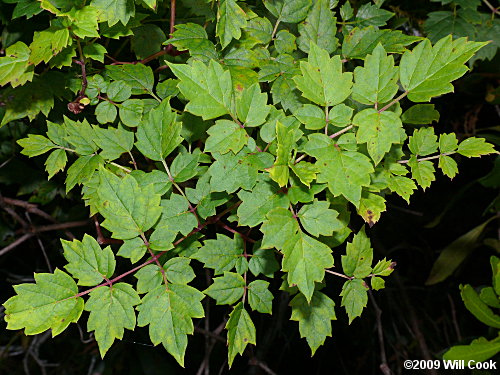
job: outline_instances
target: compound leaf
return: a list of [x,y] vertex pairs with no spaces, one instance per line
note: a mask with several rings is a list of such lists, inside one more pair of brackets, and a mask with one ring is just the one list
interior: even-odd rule
[[112,232],[114,238],[126,240],[133,238],[143,233],[154,225],[161,214],[160,199],[160,195],[155,192],[153,185],[149,185],[143,188],[140,187],[134,177],[128,175],[122,179],[105,169],[101,169],[99,173],[100,183],[97,191],[99,198],[98,209],[105,219],[101,225]]
[[78,288],[74,280],[66,273],[57,268],[53,274],[47,273],[34,273],[35,283],[27,283],[14,286],[16,295],[10,298],[4,303],[5,311],[5,320],[7,323],[7,328],[13,330],[24,329],[25,335],[33,335],[41,333],[49,329],[52,329],[52,336],[56,336],[65,330],[71,322],[77,322],[83,310],[84,302],[81,297],[71,298],[78,294]]
[[248,343],[256,345],[256,330],[250,316],[243,306],[243,302],[239,302],[234,308],[229,317],[229,319],[226,325],[227,332],[228,356],[229,366],[231,366],[237,353],[242,355]]
[[324,279],[325,269],[333,267],[333,258],[331,254],[331,250],[328,246],[300,231],[292,237],[291,237],[284,246],[282,252],[284,256],[282,263],[282,270],[288,272],[287,279],[290,286],[297,286],[299,290],[303,293],[308,302],[310,302],[315,288],[315,282],[320,282]]
[[200,318],[204,317],[204,311],[201,301],[204,297],[203,293],[188,285],[170,284],[167,290],[163,284],[148,292],[137,309],[139,311],[138,320],[138,326],[145,326],[149,324],[149,333],[151,341],[155,346],[162,343],[165,348],[177,361],[182,366],[184,366],[184,356],[187,345],[187,335],[194,332],[193,318]]
[[211,59],[208,66],[199,61],[194,61],[192,65],[182,64],[168,64],[172,71],[180,80],[178,87],[181,92],[189,101],[186,107],[186,110],[196,115],[200,116],[205,120],[216,118],[229,113],[230,112],[232,96],[232,83],[230,71],[224,71],[221,65]]
[[466,37],[453,40],[451,34],[441,39],[433,47],[427,38],[421,42],[411,51],[406,51],[403,55],[400,64],[400,80],[403,87],[409,93],[408,97],[411,101],[418,102],[427,102],[433,97],[448,93],[453,91],[453,85],[450,83],[462,76],[469,70],[465,64],[478,50],[488,43],[468,41]]
[[364,307],[366,307],[368,299],[368,288],[365,282],[361,279],[353,279],[345,282],[340,295],[342,296],[341,306],[344,306],[348,315],[349,320],[349,324],[357,317],[361,316]]
[[79,279],[78,284],[85,286],[93,286],[98,284],[106,278],[110,278],[114,272],[116,263],[113,252],[109,246],[103,249],[99,245],[95,239],[89,235],[85,234],[82,241],[75,240],[71,241],[61,240],[64,251],[64,256],[69,264],[65,266],[66,270],[72,274],[74,278]]
[[315,291],[309,302],[302,294],[297,294],[290,303],[292,310],[291,320],[299,322],[299,330],[301,337],[306,338],[313,356],[316,351],[324,342],[326,337],[332,337],[331,321],[336,320],[335,309],[334,311],[335,303],[329,297],[319,291]]
[[93,331],[98,344],[101,357],[103,357],[114,342],[115,338],[122,339],[125,329],[134,330],[136,323],[136,319],[134,306],[140,304],[140,299],[137,293],[132,286],[126,283],[118,283],[108,287],[106,286],[100,287],[90,292],[90,297],[85,304],[85,310],[90,312],[87,327],[88,332]]
[[182,127],[181,123],[176,121],[177,116],[171,109],[168,99],[164,99],[159,106],[149,112],[149,116],[148,120],[143,120],[137,131],[137,138],[136,147],[147,157],[153,160],[160,161],[165,159],[183,140],[180,134]]
[[294,81],[304,97],[322,106],[332,106],[343,102],[350,94],[353,83],[352,80],[353,75],[349,72],[343,73],[343,66],[339,55],[330,58],[328,52],[311,42],[310,50],[307,62],[303,61],[300,62],[301,75],[294,77]]

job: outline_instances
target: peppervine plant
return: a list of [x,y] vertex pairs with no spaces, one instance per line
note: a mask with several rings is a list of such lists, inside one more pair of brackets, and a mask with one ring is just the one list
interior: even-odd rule
[[[4,303],[8,329],[22,329],[30,336],[50,329],[55,337],[88,312],[87,330],[94,333],[102,357],[126,330],[148,326],[151,343],[161,345],[183,366],[189,336],[194,332],[193,320],[205,317],[204,298],[229,306],[227,323],[228,364],[250,344],[257,345],[257,334],[253,321],[256,313],[272,314],[273,289],[268,280],[282,277],[281,292],[290,294],[291,320],[296,321],[313,354],[332,332],[337,294],[351,323],[366,308],[369,289],[380,290],[396,264],[384,258],[375,262],[366,227],[361,227],[346,246],[340,265],[334,268],[334,255],[352,233],[351,215],[359,215],[371,228],[386,209],[386,196],[395,193],[408,202],[417,188],[427,189],[435,179],[436,167],[451,179],[459,172],[453,154],[476,158],[496,151],[482,138],[457,139],[455,134],[437,134],[432,124],[440,118],[430,99],[453,91],[452,82],[468,72],[467,62],[487,43],[445,36],[432,44],[430,40],[383,27],[395,14],[382,8],[383,1],[366,2],[354,10],[349,1],[321,0],[210,1],[102,0],[84,1],[58,0],[8,1],[16,4],[11,17],[37,17],[46,21],[46,28],[18,41],[11,35],[0,64],[3,109],[1,125],[37,119],[31,135],[19,141],[23,154],[33,157],[50,152],[45,162],[48,178],[66,169],[66,192],[81,188],[82,198],[99,227],[97,239],[87,234],[81,240],[61,241],[67,265],[53,273],[35,273],[35,282],[13,286],[16,294]],[[201,266],[212,271],[214,278],[204,291],[190,285]],[[339,294],[328,288],[327,273],[345,279]],[[116,274],[116,262],[132,264],[126,272]],[[129,47],[138,60],[119,61]]]

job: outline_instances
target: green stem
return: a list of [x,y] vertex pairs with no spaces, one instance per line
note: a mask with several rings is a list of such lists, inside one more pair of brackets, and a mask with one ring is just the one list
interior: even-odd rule
[[379,110],[378,109],[378,113],[382,113],[383,112],[401,100],[408,95],[408,93],[410,92],[406,91],[404,93],[399,96],[383,107]]
[[[456,153],[456,151],[452,151],[454,152],[449,152],[436,155],[422,158],[418,158],[417,161],[418,162],[436,159],[440,158],[442,156],[448,156]],[[399,160],[398,163],[402,164],[406,164],[409,162],[409,158],[408,160]]]

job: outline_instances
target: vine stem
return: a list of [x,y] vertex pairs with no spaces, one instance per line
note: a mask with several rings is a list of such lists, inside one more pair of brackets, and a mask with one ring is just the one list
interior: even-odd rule
[[[440,158],[442,156],[446,156],[451,155],[456,153],[456,151],[452,151],[454,152],[449,152],[436,155],[422,158],[417,159],[418,162],[436,159]],[[401,164],[407,164],[409,161],[409,159],[405,160],[399,160],[398,163]]]
[[493,13],[498,15],[499,13],[500,15],[500,10],[499,12],[498,8],[493,7],[491,3],[487,0],[483,0],[483,2],[492,12]]
[[328,129],[329,119],[328,106],[326,105],[324,109],[325,115],[325,127],[324,131],[325,135],[328,135]]
[[[123,273],[112,279],[110,279],[96,286],[72,296],[63,300],[68,300],[72,298],[76,298],[81,297],[88,294],[99,287],[110,286],[114,283],[148,265],[155,262],[162,256],[172,249],[170,249],[161,252],[155,255],[151,258],[139,265],[130,270]],[[188,238],[194,234],[200,231],[205,227],[210,224],[216,223],[226,214],[236,208],[241,204],[241,200],[212,218],[212,220],[208,220],[201,224],[187,235],[181,238],[173,243],[174,248]]]
[[328,136],[332,139],[348,131],[354,127],[354,125],[352,124],[350,125],[335,133],[333,133],[332,135]]
[[390,102],[379,110],[378,109],[378,113],[382,113],[383,112],[389,108],[393,105],[397,103],[401,100],[408,95],[408,93],[410,92],[406,91],[405,92]]
[[329,270],[330,269],[325,269],[326,272],[336,276],[350,280],[354,279],[353,278],[343,274]]

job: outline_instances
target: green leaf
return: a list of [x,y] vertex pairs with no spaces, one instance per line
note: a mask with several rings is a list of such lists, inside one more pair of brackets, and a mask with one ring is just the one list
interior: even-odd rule
[[262,313],[272,313],[272,306],[273,294],[268,290],[269,282],[261,280],[255,280],[249,284],[247,289],[248,293],[248,300],[251,308]]
[[283,187],[288,183],[289,171],[289,164],[291,160],[291,154],[295,144],[294,138],[295,130],[284,125],[277,120],[276,127],[277,149],[276,154],[277,156],[274,165],[269,170],[269,174],[272,179],[277,182],[279,186]]
[[280,268],[273,251],[268,249],[256,248],[254,246],[254,250],[249,262],[249,269],[255,277],[262,273],[265,276],[269,277],[273,277],[274,272],[276,272]]
[[329,208],[330,204],[326,201],[320,201],[316,200],[310,204],[304,205],[297,214],[304,229],[312,235],[317,237],[320,235],[329,236],[333,235],[333,232],[339,230],[345,226],[337,218],[339,214],[337,211]]
[[211,59],[208,67],[200,61],[194,61],[192,65],[182,64],[168,64],[172,71],[180,80],[178,86],[180,91],[189,101],[185,109],[194,114],[203,117],[204,120],[212,119],[229,113],[231,107],[232,95],[232,84],[230,72],[223,69],[221,65]]
[[186,198],[178,194],[172,194],[168,200],[161,200],[162,214],[156,227],[162,227],[163,230],[169,230],[176,233],[179,232],[187,236],[198,224],[196,217],[190,210],[189,203]]
[[106,48],[105,47],[101,45],[96,43],[92,43],[83,47],[83,53],[85,57],[99,62],[104,63],[104,56],[107,52]]
[[276,35],[274,41],[274,45],[279,54],[284,54],[286,53],[291,54],[297,48],[295,43],[296,37],[287,30],[280,30]]
[[299,322],[299,330],[301,338],[306,338],[311,350],[313,356],[316,351],[324,342],[327,337],[332,337],[331,326],[331,321],[336,320],[335,309],[334,311],[335,303],[329,297],[319,291],[315,291],[309,302],[302,294],[297,294],[290,303],[292,310],[291,320]]
[[427,160],[425,161],[419,161],[413,156],[409,159],[408,165],[410,166],[413,178],[424,190],[430,186],[432,181],[435,181],[435,170],[434,166],[432,162]]
[[137,291],[139,294],[143,294],[153,290],[158,287],[162,285],[163,281],[163,276],[160,268],[155,264],[149,264],[142,268],[137,272],[133,276],[137,278]]
[[328,52],[311,42],[310,50],[307,62],[303,61],[300,62],[301,75],[294,77],[294,81],[304,97],[322,106],[332,106],[341,103],[350,95],[352,86],[352,73],[349,72],[343,73],[342,63],[339,55],[330,58]]
[[490,341],[486,340],[483,336],[479,338],[474,340],[468,345],[458,345],[451,348],[443,354],[443,359],[452,361],[455,360],[462,360],[468,362],[470,361],[481,362],[485,361],[494,356],[500,351],[500,336]]
[[114,81],[107,87],[107,91],[106,91],[108,98],[115,102],[122,102],[130,98],[131,94],[131,87],[124,81]]
[[68,262],[65,267],[68,272],[72,274],[74,278],[78,279],[78,285],[89,286],[95,286],[105,279],[109,279],[114,273],[116,263],[113,252],[109,246],[104,249],[102,249],[94,238],[85,234],[82,241],[75,240],[71,241],[61,240],[64,251],[64,256]]
[[338,44],[338,40],[335,36],[336,32],[336,19],[330,9],[330,4],[329,0],[316,0],[313,6],[304,22],[299,24],[298,29],[300,35],[298,39],[298,45],[300,49],[308,54],[311,42],[322,48],[331,54],[336,48]]
[[289,286],[297,286],[299,290],[303,293],[308,302],[310,302],[315,288],[315,282],[320,282],[324,279],[325,269],[333,267],[333,258],[331,254],[331,249],[326,245],[318,241],[299,230],[299,232],[290,238],[285,244],[282,251],[284,257],[282,263],[282,270],[288,273],[287,278]]
[[106,65],[106,74],[112,79],[116,81],[125,81],[127,85],[131,87],[132,90],[132,94],[136,95],[152,93],[154,82],[153,72],[151,68],[139,63],[137,64],[110,65]]
[[366,223],[371,227],[379,221],[382,212],[386,211],[385,199],[382,196],[375,194],[363,192],[362,196],[358,210],[357,210],[359,215],[362,216]]
[[485,324],[492,327],[496,328],[500,328],[500,316],[496,315],[480,298],[476,291],[469,285],[462,286],[461,284],[460,289],[461,296],[466,308],[480,321]]
[[122,239],[124,240],[133,238],[143,233],[154,225],[161,214],[160,201],[160,195],[156,194],[152,185],[140,188],[137,182],[132,176],[128,175],[122,179],[102,168],[99,173],[100,181],[98,189],[99,202],[98,207],[99,211],[105,219],[101,225],[105,228],[112,232],[113,238]]
[[48,173],[48,179],[50,180],[54,175],[60,171],[63,171],[65,167],[67,162],[67,158],[66,151],[61,149],[53,150],[45,162],[46,170]]
[[208,36],[204,28],[198,24],[190,23],[183,24],[179,24],[175,26],[175,30],[172,36],[173,37],[167,41],[180,50],[189,50],[190,55],[197,59],[207,62],[212,59],[213,60],[217,59],[218,57],[214,44],[208,40]]
[[449,156],[444,155],[440,155],[439,160],[438,167],[441,168],[442,172],[451,179],[452,179],[457,175],[458,171],[458,167],[456,161]]
[[147,247],[144,242],[140,237],[136,237],[136,238],[125,240],[123,244],[120,248],[117,254],[118,255],[123,257],[130,258],[131,262],[135,263],[141,259],[147,251]]
[[311,6],[312,2],[311,0],[263,0],[264,4],[267,9],[277,18],[279,22],[293,23],[297,23],[303,20],[306,16]]
[[489,306],[495,308],[500,308],[500,298],[496,293],[493,287],[485,287],[481,289],[480,294],[480,299]]
[[172,283],[177,284],[186,284],[192,281],[196,276],[190,264],[190,259],[183,257],[176,257],[167,261],[163,266],[167,280]]
[[296,164],[289,164],[290,167],[295,174],[300,180],[303,184],[309,187],[311,182],[315,180],[318,171],[316,165],[308,162],[302,161]]
[[289,239],[296,234],[299,229],[298,223],[291,212],[288,209],[279,207],[269,211],[266,216],[267,220],[263,224],[260,229],[264,236],[263,237],[261,248],[265,249],[274,248],[282,250]]
[[167,174],[159,170],[154,170],[150,172],[145,172],[141,170],[135,170],[130,173],[137,181],[140,187],[144,188],[148,185],[152,185],[154,190],[157,194],[163,195],[168,192],[172,188],[172,184]]
[[131,44],[132,49],[135,53],[137,59],[145,59],[161,50],[162,45],[167,39],[166,35],[160,27],[156,25],[150,24],[144,24],[134,29],[134,36],[132,37]]
[[326,120],[324,111],[316,105],[309,104],[305,104],[296,111],[295,110],[294,115],[301,123],[305,124],[306,129],[316,130],[323,129],[326,124]]
[[17,142],[23,149],[20,154],[26,155],[30,157],[37,156],[45,153],[56,147],[57,147],[52,141],[45,137],[41,135],[29,134],[27,138],[20,139]]
[[372,289],[377,291],[382,289],[385,288],[385,280],[379,277],[372,277],[370,280],[371,287]]
[[238,208],[237,213],[239,226],[243,226],[246,225],[252,227],[256,226],[264,221],[267,213],[273,209],[278,207],[287,208],[289,204],[289,200],[287,195],[283,194],[277,185],[269,179],[262,177],[255,187],[251,192],[243,190],[239,191],[237,195],[243,203]]
[[426,156],[431,154],[437,151],[438,146],[437,137],[434,133],[434,129],[431,127],[425,128],[415,129],[412,136],[409,137],[409,141],[408,146],[411,152],[416,155],[422,156]]
[[86,119],[82,122],[78,122],[70,120],[69,118],[65,117],[64,120],[64,125],[67,135],[64,139],[71,145],[77,154],[84,155],[89,155],[95,153],[98,149],[98,145],[94,142],[97,137],[93,127],[92,128]]
[[29,67],[30,50],[27,45],[19,41],[6,48],[4,57],[0,57],[0,86],[6,85],[10,82],[13,88],[24,84],[28,81],[31,81],[34,73],[33,66]]
[[180,135],[182,124],[176,121],[178,116],[171,109],[168,99],[164,99],[159,106],[149,112],[149,117],[147,121],[143,120],[137,131],[137,137],[136,148],[147,157],[153,160],[160,161],[165,159],[182,141]]
[[469,137],[471,138],[466,139],[459,144],[457,152],[460,154],[469,158],[472,157],[481,157],[479,156],[495,153],[495,151],[492,144],[485,142],[484,138]]
[[390,260],[386,260],[386,258],[383,259],[379,261],[378,261],[376,265],[374,266],[372,271],[373,275],[384,276],[389,276],[393,271],[396,264]]
[[217,232],[217,239],[204,240],[204,246],[199,249],[196,253],[190,257],[204,263],[204,267],[213,268],[216,275],[224,273],[225,271],[229,271],[236,267],[244,260],[242,244],[238,237],[232,239]]
[[345,282],[340,295],[342,296],[341,306],[344,306],[348,315],[349,321],[349,325],[357,317],[361,316],[364,307],[366,307],[368,299],[368,293],[367,295],[368,288],[365,282],[361,279],[353,279]]
[[410,197],[417,188],[414,182],[410,179],[406,177],[398,176],[392,176],[389,180],[389,189],[393,192],[395,192],[409,203]]
[[394,61],[393,56],[388,55],[380,42],[371,54],[367,56],[363,67],[357,67],[354,71],[354,82],[352,98],[360,103],[369,105],[386,103],[390,101],[398,91],[398,87],[397,83],[399,70],[394,65]]
[[208,152],[212,153],[217,152],[224,154],[232,150],[235,154],[239,152],[248,141],[248,135],[243,127],[230,120],[218,120],[214,126],[210,127],[207,132],[209,136],[206,141],[204,152]]
[[246,284],[242,276],[236,273],[230,272],[224,272],[224,275],[221,277],[217,277],[212,280],[214,281],[204,292],[205,294],[216,300],[216,304],[219,305],[227,304],[230,305],[242,298]]
[[197,213],[202,218],[206,218],[215,215],[216,211],[215,208],[223,204],[229,200],[227,193],[212,193],[211,186],[209,181],[211,177],[208,173],[199,178],[196,185],[196,189],[188,188],[185,191],[186,195],[192,204],[196,204]]
[[367,143],[368,153],[376,165],[382,160],[386,153],[390,151],[392,144],[401,143],[401,130],[403,129],[401,121],[399,117],[396,113],[390,111],[378,112],[376,109],[368,108],[356,114],[353,119],[353,124],[359,128],[356,134],[356,139],[358,143]]
[[258,170],[249,162],[249,156],[244,149],[236,155],[230,152],[223,155],[216,153],[212,154],[216,160],[208,169],[208,173],[211,177],[210,184],[211,191],[216,192],[220,192],[225,191],[229,193],[233,193],[240,188],[250,190],[255,186],[258,175]]
[[162,344],[166,349],[177,361],[182,366],[184,366],[184,356],[187,345],[187,335],[194,332],[193,318],[200,318],[204,317],[204,311],[201,301],[204,297],[203,293],[190,286],[186,285],[171,284],[166,291],[165,286],[160,286],[149,292],[142,300],[142,303],[136,308],[139,312],[138,319],[138,326],[145,326],[149,324],[149,333],[151,341],[154,345]]
[[233,311],[229,314],[229,319],[225,327],[227,330],[228,357],[229,367],[231,367],[235,357],[238,353],[242,355],[248,343],[256,345],[256,332],[255,327],[248,313],[243,306],[242,301],[235,306]]
[[456,151],[458,147],[458,141],[456,135],[453,133],[448,134],[444,133],[439,135],[439,149],[442,154]]
[[63,50],[66,46],[71,45],[72,41],[70,37],[69,30],[66,28],[61,28],[53,26],[40,32],[34,32],[33,41],[29,46],[31,53],[29,56],[29,62],[34,65],[37,65],[42,62],[49,62],[52,58]]
[[49,329],[52,331],[52,336],[56,336],[65,330],[71,322],[77,322],[81,315],[85,303],[81,297],[73,298],[78,292],[78,288],[75,282],[69,275],[58,269],[52,274],[48,273],[34,273],[35,283],[27,283],[14,286],[16,295],[10,298],[4,303],[5,311],[5,320],[7,323],[7,329],[14,330],[24,329],[25,335],[33,335],[41,333]]
[[356,20],[359,21],[359,26],[382,26],[386,25],[386,21],[393,17],[394,13],[380,8],[373,4],[367,3],[369,4],[363,4],[359,9],[356,15]]
[[370,173],[375,172],[369,158],[359,152],[341,151],[335,146],[330,138],[320,134],[314,134],[309,137],[309,141],[306,147],[308,153],[318,159],[316,163],[319,173],[317,180],[318,183],[328,183],[329,189],[335,197],[341,195],[358,207],[361,197],[361,193],[362,187],[370,185]]
[[342,255],[342,266],[343,270],[346,275],[361,279],[366,277],[370,274],[372,270],[371,266],[373,258],[373,249],[371,248],[370,241],[366,235],[364,226],[354,237],[352,242],[347,244],[346,251],[346,255]]
[[216,34],[219,38],[223,49],[230,43],[232,39],[239,39],[241,36],[241,29],[247,27],[246,15],[244,11],[239,7],[235,0],[222,0],[219,5],[217,15],[217,19]]
[[432,285],[441,282],[450,276],[476,247],[480,236],[483,232],[485,228],[496,217],[493,216],[481,224],[475,227],[452,242],[443,250],[435,262],[425,283],[427,285]]
[[461,38],[453,40],[451,36],[447,36],[440,40],[432,47],[430,40],[426,39],[421,42],[411,51],[406,51],[401,58],[400,67],[400,80],[404,89],[409,92],[408,97],[412,102],[424,102],[428,101],[433,97],[448,93],[453,91],[452,81],[457,79],[464,75],[469,69],[464,65],[479,49],[486,45],[486,43],[469,41],[465,38]]
[[68,169],[67,172],[67,177],[65,182],[66,186],[66,194],[77,184],[84,184],[88,182],[92,177],[97,169],[104,164],[103,158],[99,155],[87,155],[79,157]]
[[140,299],[137,293],[132,286],[126,283],[118,283],[108,287],[106,286],[100,287],[90,292],[88,301],[85,304],[85,310],[90,312],[87,327],[88,332],[94,331],[94,335],[99,347],[101,357],[103,357],[114,342],[115,338],[122,339],[125,329],[134,330],[136,323],[136,318],[133,306],[140,304]]
[[451,34],[455,37],[469,37],[469,39],[475,39],[475,26],[462,17],[460,12],[443,11],[429,12],[423,26],[425,31],[429,39],[434,43]]
[[357,27],[350,31],[348,35],[345,36],[342,46],[342,55],[348,58],[355,59],[364,59],[366,55],[371,53],[378,44],[381,43],[387,53],[403,53],[406,49],[405,47],[417,41],[422,40],[422,37],[406,35],[399,30],[381,29],[376,28],[372,25],[367,27],[361,28]]
[[438,111],[434,109],[434,104],[418,104],[411,107],[403,113],[401,118],[403,123],[408,124],[423,125],[430,124],[434,122],[439,122],[440,115]]
[[131,17],[135,16],[135,4],[133,0],[92,0],[91,6],[97,9],[100,21],[107,21],[109,26],[113,26],[120,21],[123,25],[127,25]]
[[236,102],[236,109],[239,119],[245,126],[250,127],[258,126],[264,123],[270,111],[271,106],[267,105],[268,97],[267,93],[261,93],[260,88],[258,84],[254,84],[243,90],[242,96],[238,98]]
[[121,126],[117,128],[109,127],[105,129],[95,126],[94,129],[96,136],[94,141],[103,151],[99,154],[105,159],[110,160],[114,160],[118,158],[123,154],[131,151],[134,143],[134,133],[126,130]]

